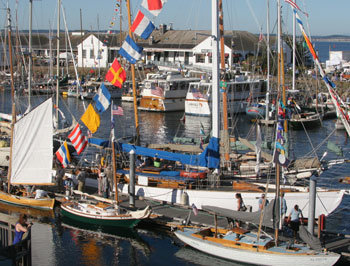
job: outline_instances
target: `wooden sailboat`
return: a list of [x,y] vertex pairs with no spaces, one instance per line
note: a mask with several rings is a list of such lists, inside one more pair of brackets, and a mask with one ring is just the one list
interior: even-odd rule
[[[273,238],[267,235],[263,235],[259,236],[259,233],[237,227],[230,229],[220,229],[216,226],[202,229],[187,227],[183,227],[176,231],[175,235],[186,244],[198,250],[221,258],[246,263],[260,265],[334,265],[341,256],[331,252],[323,251],[320,245],[310,244],[316,249],[312,249],[304,244],[291,244],[288,242],[279,242],[277,246]],[[218,216],[233,218],[253,223],[259,223],[261,212],[250,213],[235,211],[209,206],[203,208],[210,213],[214,214],[215,222]],[[261,224],[267,227],[274,227],[274,222],[272,218],[275,205],[273,200],[264,210],[263,218]]]
[[49,99],[24,116],[16,122],[16,109],[14,97],[14,86],[12,56],[11,34],[10,19],[10,11],[8,8],[8,22],[9,46],[10,62],[11,80],[12,112],[11,137],[10,162],[8,174],[8,192],[0,192],[0,201],[23,206],[27,206],[35,208],[50,209],[54,207],[55,200],[47,197],[40,198],[36,194],[36,198],[24,194],[20,195],[15,195],[10,193],[11,189],[11,184],[22,185],[52,185],[52,147],[53,143],[52,138],[53,131],[52,124],[52,98]]

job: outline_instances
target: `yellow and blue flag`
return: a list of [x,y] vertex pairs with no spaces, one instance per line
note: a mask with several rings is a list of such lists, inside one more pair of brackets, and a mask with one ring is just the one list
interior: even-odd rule
[[66,168],[71,161],[71,159],[68,147],[66,140],[56,152],[56,156],[58,160],[59,160],[64,168]]

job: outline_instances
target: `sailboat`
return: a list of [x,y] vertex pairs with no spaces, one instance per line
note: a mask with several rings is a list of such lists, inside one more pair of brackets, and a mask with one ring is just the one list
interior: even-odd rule
[[[336,263],[341,255],[322,250],[319,240],[314,238],[309,243],[313,248],[303,244],[291,244],[288,242],[279,241],[277,246],[274,238],[266,234],[260,236],[260,231],[256,232],[238,227],[231,229],[219,229],[218,226],[201,229],[190,227],[180,227],[180,230],[175,231],[175,235],[184,243],[198,250],[222,258],[245,263],[261,265],[332,265]],[[272,201],[265,209],[262,215],[260,211],[251,213],[229,210],[211,206],[203,206],[203,210],[215,215],[214,216],[217,222],[217,216],[225,217],[262,225],[270,228],[274,228],[276,218],[275,201]],[[300,231],[306,235],[305,228],[301,227]],[[263,215],[262,219],[259,216]]]

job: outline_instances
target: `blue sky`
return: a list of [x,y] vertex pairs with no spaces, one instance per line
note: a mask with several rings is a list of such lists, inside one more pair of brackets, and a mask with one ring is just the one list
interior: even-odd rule
[[[309,29],[312,35],[328,35],[337,34],[350,35],[349,21],[348,16],[350,9],[350,0],[297,0],[297,4],[309,14],[309,19],[301,15],[305,25],[309,25]],[[210,29],[211,25],[211,0],[168,0],[161,13],[158,17],[154,17],[147,15],[154,21],[156,25],[173,23],[174,29]],[[259,32],[261,26],[266,33],[266,0],[223,0],[224,14],[225,30],[244,30],[255,33]],[[97,15],[99,15],[100,27],[101,30],[107,30],[114,15],[114,9],[116,0],[61,0],[66,12],[66,16],[69,29],[80,29],[80,8],[82,9],[83,17],[83,28],[97,30]],[[57,0],[33,0],[33,29],[48,29],[51,22],[51,28],[56,28],[57,14]],[[10,4],[13,24],[16,21],[15,14],[16,1],[18,5],[17,12],[17,20],[20,29],[28,29],[28,14],[29,0],[10,0]],[[281,0],[283,7],[284,32],[291,33],[291,23],[292,12],[288,5]],[[276,20],[276,6],[277,0],[270,0],[271,12],[271,31],[276,32],[274,27]],[[131,0],[132,4],[132,13],[136,14],[137,10],[140,9],[141,0]],[[123,0],[123,13],[125,13],[123,21],[124,29],[126,29],[127,21],[125,1]],[[0,10],[1,18],[1,29],[5,24],[5,10]],[[0,8],[6,7],[6,0],[0,0]],[[113,29],[119,30],[119,16]]]

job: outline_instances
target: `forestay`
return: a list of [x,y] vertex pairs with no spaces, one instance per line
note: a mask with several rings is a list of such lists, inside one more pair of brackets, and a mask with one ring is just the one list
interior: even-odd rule
[[53,144],[53,130],[52,99],[50,98],[17,121],[14,127],[13,143],[12,150],[12,158],[11,183],[14,184],[38,184],[47,185],[52,184],[52,176]]

